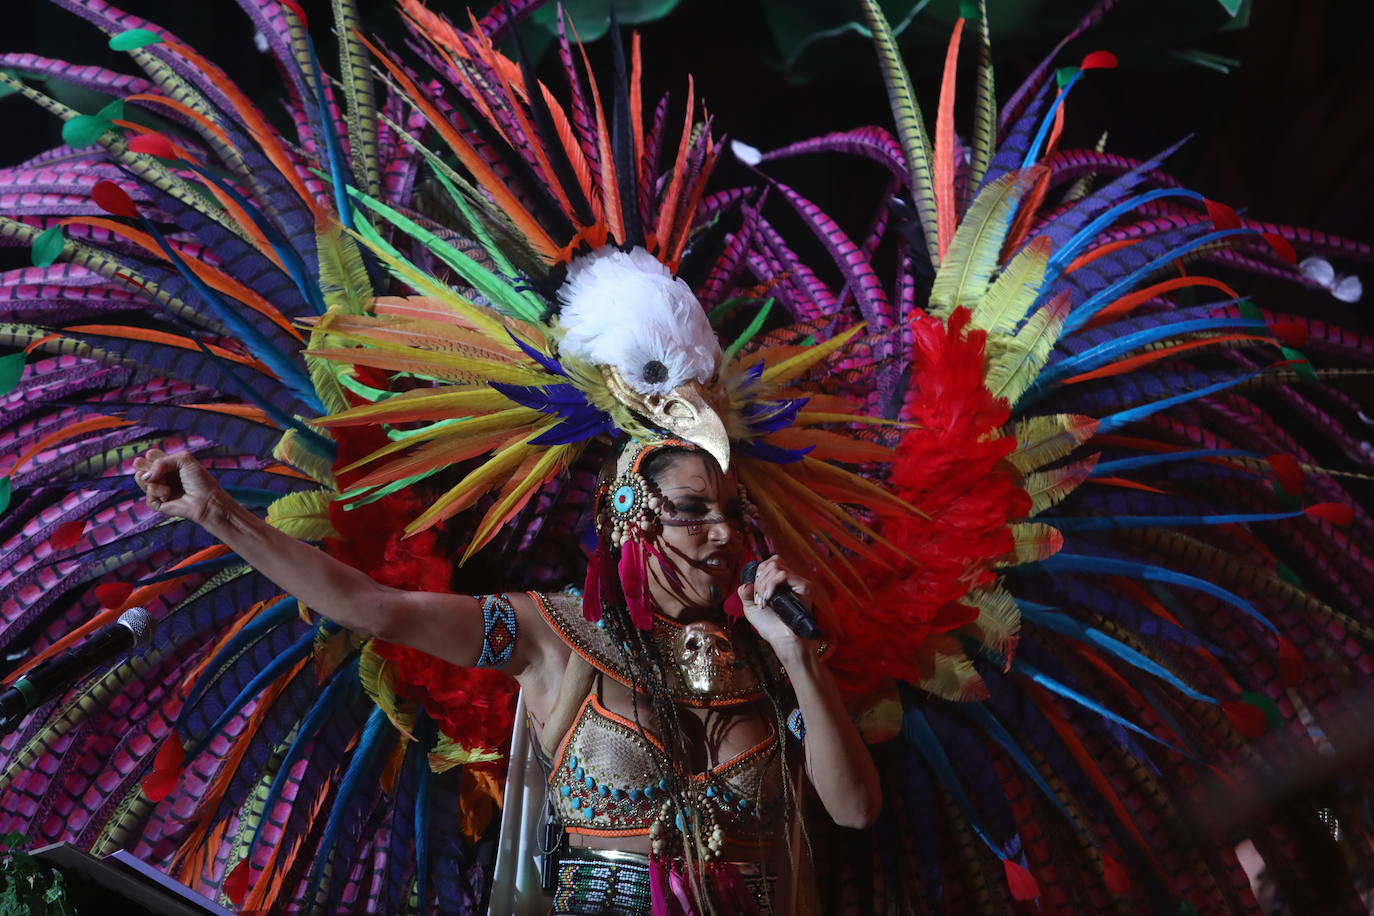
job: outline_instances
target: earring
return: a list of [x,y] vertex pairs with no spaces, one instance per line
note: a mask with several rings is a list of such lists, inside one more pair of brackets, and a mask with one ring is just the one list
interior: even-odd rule
[[599,533],[618,548],[628,538],[641,539],[655,536],[660,529],[659,512],[662,505],[662,499],[653,483],[635,472],[630,471],[602,487],[598,494],[600,506],[597,523]]

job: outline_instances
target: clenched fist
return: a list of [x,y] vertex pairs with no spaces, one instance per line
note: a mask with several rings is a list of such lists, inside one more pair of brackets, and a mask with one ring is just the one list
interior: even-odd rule
[[189,453],[184,451],[171,455],[155,448],[134,459],[135,481],[145,494],[148,506],[169,516],[183,518],[204,526],[212,515],[223,508],[228,499],[227,495],[205,468]]

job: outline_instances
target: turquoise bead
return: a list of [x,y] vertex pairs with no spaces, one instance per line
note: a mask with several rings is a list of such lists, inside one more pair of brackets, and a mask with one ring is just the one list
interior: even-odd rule
[[583,812],[584,818],[589,820],[594,817],[594,811],[589,805]]
[[578,765],[578,758],[575,756],[570,756],[568,760],[568,766],[569,770],[575,770]]
[[569,797],[571,794],[571,787],[565,785],[560,787],[560,794],[564,797]]
[[603,784],[604,785],[599,786],[597,791],[600,796],[604,798],[609,796],[611,794],[607,787]]
[[639,801],[643,796],[643,792],[639,789],[632,789],[628,791],[628,796],[631,801]]
[[746,798],[741,798],[738,803],[738,809],[741,811],[747,811],[752,806],[752,802]]
[[571,806],[574,810],[578,809],[582,807],[583,801],[581,798],[574,798],[572,801]]
[[705,793],[706,797],[711,798],[715,797],[717,794],[717,789],[713,786],[708,786]]
[[656,787],[652,786],[648,786],[643,791],[644,797],[647,798],[652,799],[657,793]]
[[573,771],[574,778],[578,781],[582,781],[585,776],[585,771],[583,767],[578,767]]
[[612,790],[611,794],[614,799],[621,800],[626,797],[626,792],[623,790],[619,788]]
[[667,780],[662,778],[657,785],[658,789],[662,791],[667,791],[668,787]]
[[595,779],[591,776],[586,776],[583,781],[586,788],[590,789],[595,788],[596,784]]

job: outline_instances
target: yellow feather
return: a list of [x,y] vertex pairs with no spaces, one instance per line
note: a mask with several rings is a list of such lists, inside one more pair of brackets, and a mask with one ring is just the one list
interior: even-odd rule
[[452,423],[419,430],[410,435],[395,440],[341,469],[340,474],[351,471],[422,442],[427,443],[402,462],[393,463],[368,476],[369,482],[357,481],[354,486],[372,485],[371,478],[382,473],[388,473],[402,463],[418,462],[404,473],[392,478],[396,479],[425,469],[423,462],[443,456],[448,464],[482,454],[491,441],[491,436],[506,437],[518,430],[532,430],[538,421],[544,419],[545,415],[529,408],[520,407],[465,419]]
[[528,433],[524,432],[509,439],[506,444],[493,453],[489,459],[471,472],[460,482],[440,497],[423,513],[406,526],[405,535],[409,536],[447,519],[475,503],[481,496],[500,485],[531,451],[542,447],[529,445],[527,441]]
[[1062,549],[1063,541],[1062,534],[1056,529],[1049,525],[1031,522],[1022,522],[1009,526],[1015,540],[1013,550],[995,564],[1000,567],[1016,566],[1040,561],[1054,555]]
[[508,409],[511,403],[502,393],[490,388],[455,388],[447,386],[439,389],[416,389],[398,394],[383,401],[358,406],[312,421],[314,425],[327,428],[357,425],[374,425],[378,423],[396,423],[426,420],[441,420]]
[[[536,487],[540,487],[563,469],[585,443],[577,443],[546,447],[525,476],[488,510],[472,540],[460,560],[461,565],[492,538],[514,513],[518,512],[534,493]],[[540,434],[558,424],[551,423],[539,430]]]
[[1024,247],[1002,272],[985,295],[972,307],[971,327],[989,330],[990,337],[1009,335],[1019,326],[1034,303],[1042,286],[1051,247],[1049,237],[1039,236]]
[[970,591],[964,599],[964,603],[977,607],[979,611],[978,620],[966,628],[987,648],[1000,655],[1006,656],[1009,645],[1019,632],[1021,623],[1021,615],[1013,597],[998,583]]
[[970,702],[984,699],[989,695],[986,686],[967,655],[955,639],[941,635],[929,638],[918,654],[918,665],[928,673],[919,681],[918,686],[939,697],[956,702]]
[[1032,473],[1026,479],[1024,488],[1032,500],[1031,516],[1037,515],[1060,502],[1087,479],[1098,459],[1098,455],[1092,455],[1086,459],[1069,465]]
[[395,692],[392,676],[386,669],[387,661],[374,650],[373,643],[370,639],[364,646],[359,658],[358,677],[364,690],[376,706],[380,708],[400,733],[410,740],[415,740],[413,732],[416,714],[413,704],[404,705]]
[[807,348],[802,352],[765,369],[761,377],[762,383],[774,385],[784,383],[798,376],[845,344],[866,325],[860,323],[824,342]]
[[335,480],[332,465],[316,452],[299,444],[299,437],[295,429],[288,429],[279,439],[272,452],[273,458],[302,472],[318,483],[330,488],[335,488]]
[[1025,473],[1063,458],[1094,435],[1099,425],[1097,420],[1087,416],[1070,414],[1056,414],[1029,418],[1018,422],[1012,427],[1011,432],[1018,444],[1017,449],[1008,456],[1007,461],[1018,470]]
[[[1036,311],[1014,338],[989,339],[985,385],[993,395],[1015,405],[1020,396],[1028,389],[1045,363],[1062,330],[1068,309],[1067,299],[1059,297]],[[994,343],[1001,345],[994,348]]]
[[266,518],[269,524],[291,537],[303,540],[320,540],[326,537],[337,537],[338,533],[329,519],[329,506],[338,493],[322,490],[310,490],[287,494],[278,498],[269,505]]
[[372,341],[369,348],[331,348],[309,351],[309,355],[332,361],[408,373],[428,378],[472,385],[482,385],[489,381],[531,386],[547,385],[553,380],[549,374],[497,361],[415,350],[406,346]]
[[999,261],[1001,249],[1012,224],[1012,217],[1021,198],[1035,180],[1034,170],[1019,170],[1007,173],[982,190],[969,208],[957,229],[934,280],[931,292],[929,312],[937,318],[946,318],[956,305],[975,301],[984,295]]

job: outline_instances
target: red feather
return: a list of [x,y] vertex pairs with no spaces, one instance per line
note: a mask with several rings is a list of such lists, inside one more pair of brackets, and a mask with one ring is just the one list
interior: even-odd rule
[[86,520],[74,520],[62,524],[56,528],[50,540],[52,547],[59,550],[64,550],[74,545],[84,533],[86,525]]
[[1007,859],[1003,859],[1002,862],[1009,887],[1013,898],[1019,901],[1027,901],[1032,900],[1040,896],[1040,889],[1038,883],[1032,874],[1022,866]]
[[124,190],[110,180],[102,180],[94,185],[91,191],[91,196],[94,202],[103,210],[112,215],[131,218],[139,217],[139,211],[132,199]]

